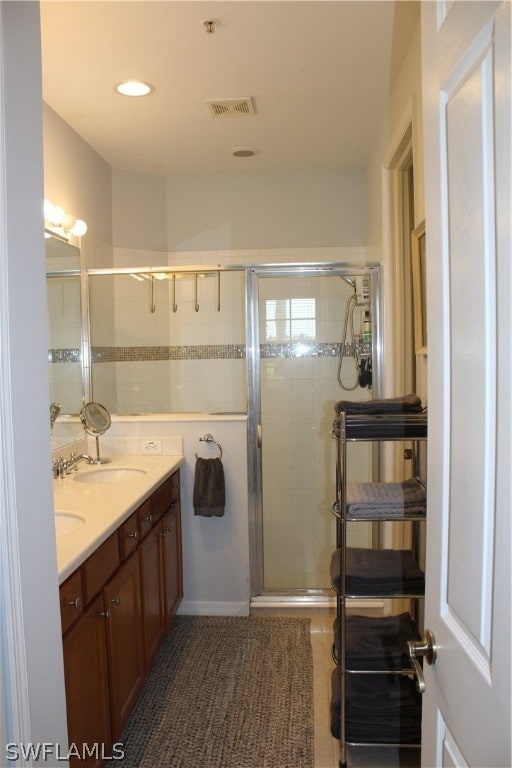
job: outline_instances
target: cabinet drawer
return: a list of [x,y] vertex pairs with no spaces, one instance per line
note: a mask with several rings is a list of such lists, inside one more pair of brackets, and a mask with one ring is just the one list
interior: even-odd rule
[[138,513],[135,511],[127,521],[120,526],[119,531],[119,548],[121,560],[126,559],[137,547],[139,535],[138,528]]
[[79,568],[59,588],[62,632],[64,633],[83,612],[84,599],[83,596],[81,572]]
[[154,515],[153,513],[151,499],[148,499],[137,511],[137,521],[138,525],[139,539],[142,540],[153,527]]
[[87,605],[92,599],[102,588],[105,583],[118,567],[120,562],[118,533],[116,531],[87,559],[82,567],[82,584],[84,601]]
[[168,478],[153,494],[151,498],[152,510],[154,521],[155,522],[159,520],[168,508],[172,499],[171,478]]

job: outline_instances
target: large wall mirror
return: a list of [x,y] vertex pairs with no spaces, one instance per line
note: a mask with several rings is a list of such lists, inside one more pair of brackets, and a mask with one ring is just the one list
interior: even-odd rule
[[81,288],[80,269],[80,252],[78,248],[56,237],[47,237],[46,242],[46,277],[48,316],[48,337],[49,341],[48,358],[50,397],[49,409],[55,419],[51,425],[53,451],[84,436],[83,428],[78,417],[84,401]]

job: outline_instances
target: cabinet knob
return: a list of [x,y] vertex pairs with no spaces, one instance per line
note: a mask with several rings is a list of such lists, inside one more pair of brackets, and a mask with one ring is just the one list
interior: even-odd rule
[[138,533],[139,532],[135,531],[128,534],[127,535],[128,538],[132,538],[137,539],[138,537]]
[[116,596],[110,600],[110,602],[118,606],[120,604],[120,600],[119,596]]
[[165,530],[160,533],[160,537],[163,538],[165,538],[167,535],[167,529]]
[[144,518],[144,521],[146,521],[150,523],[151,525],[153,522],[153,516],[154,515],[150,514]]
[[68,601],[68,605],[71,607],[77,608],[77,609],[81,608],[81,601],[80,597],[77,597],[73,600]]
[[100,614],[99,615],[107,619],[109,619],[111,615],[110,609],[105,610],[107,611],[100,612]]
[[180,488],[180,483],[176,483],[178,484],[172,484],[171,488],[179,490]]

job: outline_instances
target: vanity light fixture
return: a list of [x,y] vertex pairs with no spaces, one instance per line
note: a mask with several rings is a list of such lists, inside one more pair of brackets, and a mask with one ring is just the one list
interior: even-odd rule
[[132,97],[139,97],[148,95],[154,92],[155,88],[152,84],[140,81],[125,81],[114,86],[115,91],[122,95]]
[[76,219],[59,206],[54,205],[51,201],[44,199],[44,219],[45,237],[56,236],[68,242],[71,236],[77,237],[81,237],[85,235],[87,231],[87,223],[81,219]]

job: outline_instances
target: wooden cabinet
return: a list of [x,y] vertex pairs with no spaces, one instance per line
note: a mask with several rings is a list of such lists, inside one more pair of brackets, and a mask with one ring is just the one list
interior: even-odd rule
[[141,583],[143,614],[144,649],[146,674],[148,671],[164,636],[166,627],[164,620],[164,598],[162,586],[163,560],[163,546],[162,548],[160,526],[153,527],[140,545],[141,569]]
[[106,627],[112,732],[116,737],[120,734],[144,685],[145,671],[143,649],[143,635],[139,559],[139,553],[135,552],[121,567],[103,589],[104,604],[107,614]]
[[181,527],[180,519],[179,476],[178,470],[158,488],[60,587],[68,722],[68,737],[70,744],[88,745],[92,752],[87,761],[72,759],[70,764],[89,767],[102,765],[101,752],[93,750],[94,744],[105,744],[104,756],[120,735],[144,684],[145,677],[178,608],[182,595]]
[[120,562],[118,533],[115,532],[104,542],[97,549],[85,562],[79,570],[81,574],[83,590],[84,603],[88,604],[101,589],[105,583],[118,567]]
[[[91,747],[96,744],[105,744],[105,750],[109,750],[112,743],[111,732],[109,682],[107,659],[103,597],[100,593],[64,638],[63,645],[68,729],[69,742],[77,745],[80,750],[85,743]],[[102,765],[102,761],[91,748],[91,753],[87,760],[70,759],[71,766],[82,766],[89,768]]]
[[136,550],[139,538],[138,523],[138,515],[136,511],[122,524],[118,530],[119,542],[119,551],[121,560],[125,559]]
[[169,509],[162,518],[160,522],[161,528],[161,538],[163,554],[162,561],[162,571],[165,627],[169,628],[176,613],[183,594],[182,581],[180,501],[174,501]]
[[65,633],[66,631],[82,613],[84,602],[82,584],[82,577],[81,570],[77,570],[60,586],[60,605],[62,632]]

